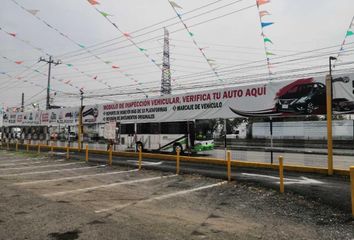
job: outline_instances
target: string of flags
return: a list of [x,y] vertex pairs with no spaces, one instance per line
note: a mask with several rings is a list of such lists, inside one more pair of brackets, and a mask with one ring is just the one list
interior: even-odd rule
[[[86,50],[89,53],[97,59],[101,60],[103,62],[107,62],[98,56],[94,54],[85,47],[86,46],[82,44],[77,42],[67,35],[56,28],[40,17],[38,15],[39,10],[27,9],[15,0],[10,0],[13,2],[17,5],[22,9],[27,12],[31,14],[39,21],[40,21],[48,27],[55,31],[60,35],[73,43],[79,47]],[[106,87],[111,88],[111,87],[107,82],[100,80],[98,81],[100,82],[106,86]],[[71,68],[81,73],[84,71],[78,70],[76,69],[78,68]],[[85,72],[84,75],[86,75]]]
[[[129,32],[122,31],[115,22],[112,21],[109,17],[114,16],[106,12],[100,10],[95,6],[100,4],[98,1],[94,0],[87,0],[94,9],[101,15],[116,29],[121,33],[123,37],[127,40],[134,46],[152,63],[161,70],[161,67],[154,58],[150,56],[147,49],[140,46],[133,40],[133,38]],[[127,73],[118,66],[120,65],[112,65],[112,69],[116,69],[119,71],[126,77],[133,81],[137,84],[142,86],[142,83],[140,82],[130,74]]]
[[179,9],[183,9],[182,7],[175,2],[170,0],[169,1],[169,3],[172,8],[182,24],[188,33],[188,34],[191,38],[193,43],[197,48],[200,52],[203,57],[206,61],[209,66],[217,78],[220,82],[224,82],[223,81],[220,77],[218,72],[217,71],[216,67],[215,60],[211,59],[207,57],[204,50],[205,48],[200,47],[198,43],[196,41],[194,35],[194,33],[192,33],[182,18],[182,14],[181,14],[176,10]]
[[274,43],[273,42],[265,33],[264,28],[268,27],[274,24],[274,22],[264,21],[264,18],[270,15],[272,15],[266,10],[262,10],[261,7],[263,5],[270,3],[270,0],[256,0],[257,9],[258,9],[259,16],[261,27],[261,35],[263,39],[264,48],[265,52],[267,66],[269,75],[272,75],[273,73],[272,71],[271,56],[277,55],[270,50],[270,46]]
[[336,59],[333,65],[333,69],[334,67],[335,69],[336,63],[338,60],[343,51],[345,50],[344,47],[348,38],[354,36],[354,16],[353,16],[350,23],[348,28],[347,29],[345,36],[341,44],[339,51],[338,51]]

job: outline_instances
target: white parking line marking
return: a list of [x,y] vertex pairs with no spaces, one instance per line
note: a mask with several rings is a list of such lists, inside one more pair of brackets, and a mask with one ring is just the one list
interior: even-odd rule
[[175,177],[179,175],[169,175],[167,176],[163,176],[148,178],[141,179],[128,181],[115,183],[108,184],[85,188],[78,189],[65,191],[52,193],[44,194],[43,196],[48,197],[55,196],[59,196],[74,193],[82,192],[99,189],[102,188],[108,188],[117,186],[122,185],[132,184],[142,182],[151,181],[161,179]]
[[68,169],[52,170],[37,172],[30,172],[20,173],[8,174],[0,175],[0,177],[8,177],[15,176],[32,175],[39,174],[54,173],[58,172],[71,171],[87,169],[96,168],[101,167],[99,166],[91,166],[89,167],[74,168]]
[[8,163],[19,162],[26,162],[37,161],[44,160],[48,160],[48,158],[28,158],[24,159],[15,159],[17,160],[6,159],[0,160],[0,162],[4,163],[4,162],[8,161]]
[[48,161],[35,161],[31,162],[19,163],[12,163],[4,164],[0,164],[0,167],[12,166],[25,165],[33,165],[43,163],[58,162],[62,162],[66,160],[50,160]]
[[[144,166],[150,166],[161,165],[162,163],[161,161],[157,162],[149,162],[145,161],[141,163],[143,167]],[[127,160],[127,162],[134,164],[132,165],[138,166],[138,161],[136,160]]]
[[71,177],[67,177],[54,179],[44,180],[39,180],[26,182],[16,183],[12,185],[26,185],[42,183],[53,182],[67,180],[75,179],[86,178],[95,176],[110,175],[125,173],[139,171],[138,169],[134,169],[134,170],[121,171],[109,172],[93,174],[76,176]]
[[141,204],[150,202],[158,200],[161,200],[173,197],[190,193],[219,186],[223,185],[223,184],[227,183],[227,181],[223,181],[218,183],[204,186],[196,188],[185,190],[180,191],[155,197],[148,199],[143,200],[125,204],[117,205],[113,206],[113,207],[97,210],[96,209],[95,213],[100,213],[109,211],[124,208],[133,205]]
[[82,164],[84,162],[71,162],[73,163],[58,164],[54,164],[38,166],[30,166],[14,168],[1,168],[0,171],[15,170],[23,170],[27,169],[42,168],[55,167],[60,166],[58,167],[65,166],[66,166],[78,164]]

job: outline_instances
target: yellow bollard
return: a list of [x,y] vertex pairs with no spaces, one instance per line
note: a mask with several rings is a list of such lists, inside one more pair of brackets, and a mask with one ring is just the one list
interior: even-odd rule
[[38,153],[40,153],[40,144],[38,144]]
[[16,151],[18,151],[18,142],[16,142]]
[[179,175],[180,169],[180,151],[179,147],[176,151],[176,174]]
[[284,193],[284,182],[283,167],[283,156],[279,156],[278,158],[279,162],[279,169],[280,185],[280,193]]
[[231,151],[227,151],[227,174],[228,180],[230,183],[231,179]]
[[109,150],[109,154],[108,165],[111,166],[112,166],[112,152],[113,146],[110,146]]
[[88,148],[88,144],[86,144],[86,152],[85,161],[88,162],[88,151],[89,153]]
[[138,166],[139,172],[141,170],[142,160],[142,146],[139,146],[138,161]]
[[66,159],[69,159],[70,158],[70,154],[69,150],[70,150],[68,145],[67,144],[66,150],[67,154],[66,155]]
[[352,217],[354,220],[354,166],[352,166],[350,167],[350,171],[351,187],[351,193],[352,209]]

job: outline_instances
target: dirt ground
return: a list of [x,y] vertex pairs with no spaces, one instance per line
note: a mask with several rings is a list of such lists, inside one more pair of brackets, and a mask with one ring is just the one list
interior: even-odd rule
[[0,239],[52,239],[56,240],[75,239],[280,239],[354,239],[354,222],[349,213],[291,193],[281,194],[274,190],[264,188],[255,184],[233,182],[227,183],[219,179],[208,178],[198,175],[176,175],[169,173],[150,170],[137,171],[133,168],[113,166],[109,167],[58,158],[56,159],[5,152],[0,152]]

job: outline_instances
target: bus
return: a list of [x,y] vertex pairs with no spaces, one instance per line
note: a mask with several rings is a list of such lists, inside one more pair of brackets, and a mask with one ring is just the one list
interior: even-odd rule
[[125,123],[123,124],[117,123],[118,134],[117,139],[119,148],[122,150],[133,150],[137,151],[141,147],[143,151],[168,152],[175,153],[178,149],[182,153],[195,153],[214,149],[213,131],[208,120],[197,120],[193,121],[160,122],[134,123]]

